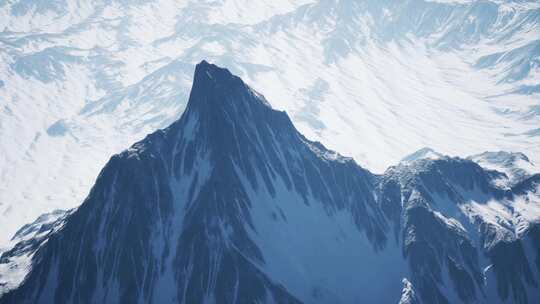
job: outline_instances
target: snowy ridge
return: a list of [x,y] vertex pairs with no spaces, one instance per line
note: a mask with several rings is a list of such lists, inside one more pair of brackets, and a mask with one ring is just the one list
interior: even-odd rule
[[66,217],[70,212],[61,210],[56,210],[48,214],[41,215],[35,222],[23,226],[13,237],[10,242],[12,247],[2,252],[0,256],[0,295],[11,289],[16,288],[22,281],[31,268],[31,262],[33,255],[37,249],[45,243],[50,233],[54,232],[60,229]]
[[425,147],[405,157],[401,160],[401,163],[408,164],[421,159],[438,159],[443,157],[444,155],[441,154],[428,147]]
[[540,173],[538,168],[529,159],[524,153],[513,153],[500,151],[498,152],[486,152],[468,157],[470,159],[476,162],[485,168],[495,170],[504,173],[511,184],[516,184],[536,173]]

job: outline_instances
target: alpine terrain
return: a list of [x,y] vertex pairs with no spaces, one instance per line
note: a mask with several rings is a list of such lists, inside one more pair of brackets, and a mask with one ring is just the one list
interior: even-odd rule
[[352,157],[365,168],[380,174],[406,156],[426,146],[441,154],[462,157],[490,152],[524,153],[539,173],[540,156],[540,1],[533,0],[203,0],[0,0],[0,253],[14,245],[9,241],[24,224],[35,221],[41,214],[78,207],[87,195],[99,172],[111,155],[176,121],[186,109],[195,65],[204,58],[228,68],[271,100],[276,109],[287,111],[295,126],[308,137]]
[[[396,303],[537,303],[540,298],[540,174],[508,174],[516,164],[527,160],[520,154],[507,153],[476,155],[467,160],[424,149],[380,174],[375,174],[359,166],[353,159],[342,156],[303,136],[285,112],[272,109],[266,99],[227,70],[203,61],[195,69],[193,85],[185,111],[180,118],[165,129],[156,131],[108,161],[81,207],[65,212],[53,212],[20,229],[14,237],[17,244],[0,256],[2,274],[14,274],[4,288],[0,303]],[[506,168],[507,172],[487,168],[496,165]]]

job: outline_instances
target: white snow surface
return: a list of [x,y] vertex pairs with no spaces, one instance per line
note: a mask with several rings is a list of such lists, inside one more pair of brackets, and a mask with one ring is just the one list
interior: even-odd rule
[[538,23],[539,6],[537,2],[467,1],[413,1],[397,4],[378,1],[282,0],[269,2],[238,0],[210,1],[172,1],[63,0],[45,1],[12,0],[0,2],[0,227],[0,249],[22,224],[33,221],[38,215],[58,208],[66,209],[80,205],[107,159],[155,129],[164,127],[179,117],[186,105],[195,64],[204,59],[228,68],[265,96],[275,108],[286,110],[300,131],[308,137],[353,158],[364,167],[379,172],[420,148],[428,146],[443,154],[464,156],[489,151],[522,151],[535,163],[540,163],[540,70],[538,66],[540,27]]

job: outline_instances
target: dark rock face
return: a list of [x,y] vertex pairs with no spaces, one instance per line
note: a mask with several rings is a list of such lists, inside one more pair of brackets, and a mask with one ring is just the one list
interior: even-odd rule
[[[383,175],[375,175],[359,167],[355,162],[306,139],[294,127],[286,113],[272,110],[265,99],[228,71],[203,61],[197,66],[188,106],[182,117],[168,128],[155,132],[125,151],[112,157],[100,174],[88,197],[78,209],[63,217],[37,246],[25,247],[33,254],[32,267],[22,285],[2,295],[0,303],[134,303],[314,303],[398,301],[403,278],[402,303],[478,303],[492,299],[531,303],[539,294],[537,283],[540,272],[540,230],[533,224],[526,234],[516,236],[477,212],[492,200],[508,201],[537,191],[534,176],[509,189],[499,189],[490,182],[494,174],[469,160],[447,157],[419,160],[391,168]],[[487,289],[483,271],[488,260],[495,274],[495,295]],[[372,268],[377,260],[388,269]],[[370,293],[370,289],[387,291]]]
[[521,242],[516,240],[512,242],[501,242],[494,246],[489,252],[489,256],[494,265],[494,269],[497,280],[497,288],[499,293],[503,300],[509,300],[510,293],[513,295],[512,301],[519,303],[527,303],[526,289],[527,285],[537,287],[537,283],[533,277],[531,269],[524,252]]

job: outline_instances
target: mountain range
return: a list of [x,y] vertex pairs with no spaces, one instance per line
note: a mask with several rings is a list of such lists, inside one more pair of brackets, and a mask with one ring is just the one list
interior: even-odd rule
[[222,0],[195,1],[159,0],[0,0],[0,224],[0,253],[13,245],[9,240],[24,224],[35,221],[41,214],[74,208],[81,204],[111,155],[178,120],[186,108],[195,64],[206,59],[228,68],[271,100],[275,108],[286,111],[297,128],[309,138],[352,157],[363,167],[379,175],[409,154],[427,146],[443,155],[466,157],[492,151],[524,153],[531,164],[540,163],[539,72],[540,5],[538,1],[396,0],[282,0],[270,1]]
[[273,109],[264,97],[226,69],[203,61],[195,67],[193,85],[185,111],[180,118],[164,129],[152,133],[108,161],[81,206],[75,209],[51,213],[20,229],[15,236],[16,245],[0,255],[0,274],[14,270],[12,280],[5,284],[0,303],[412,303],[535,303],[540,297],[540,174],[512,174],[487,168],[489,164],[510,169],[518,160],[525,161],[524,155],[508,153],[476,155],[468,159],[447,156],[425,149],[388,168],[383,174],[375,174],[317,142],[308,139],[297,130],[286,112]]

